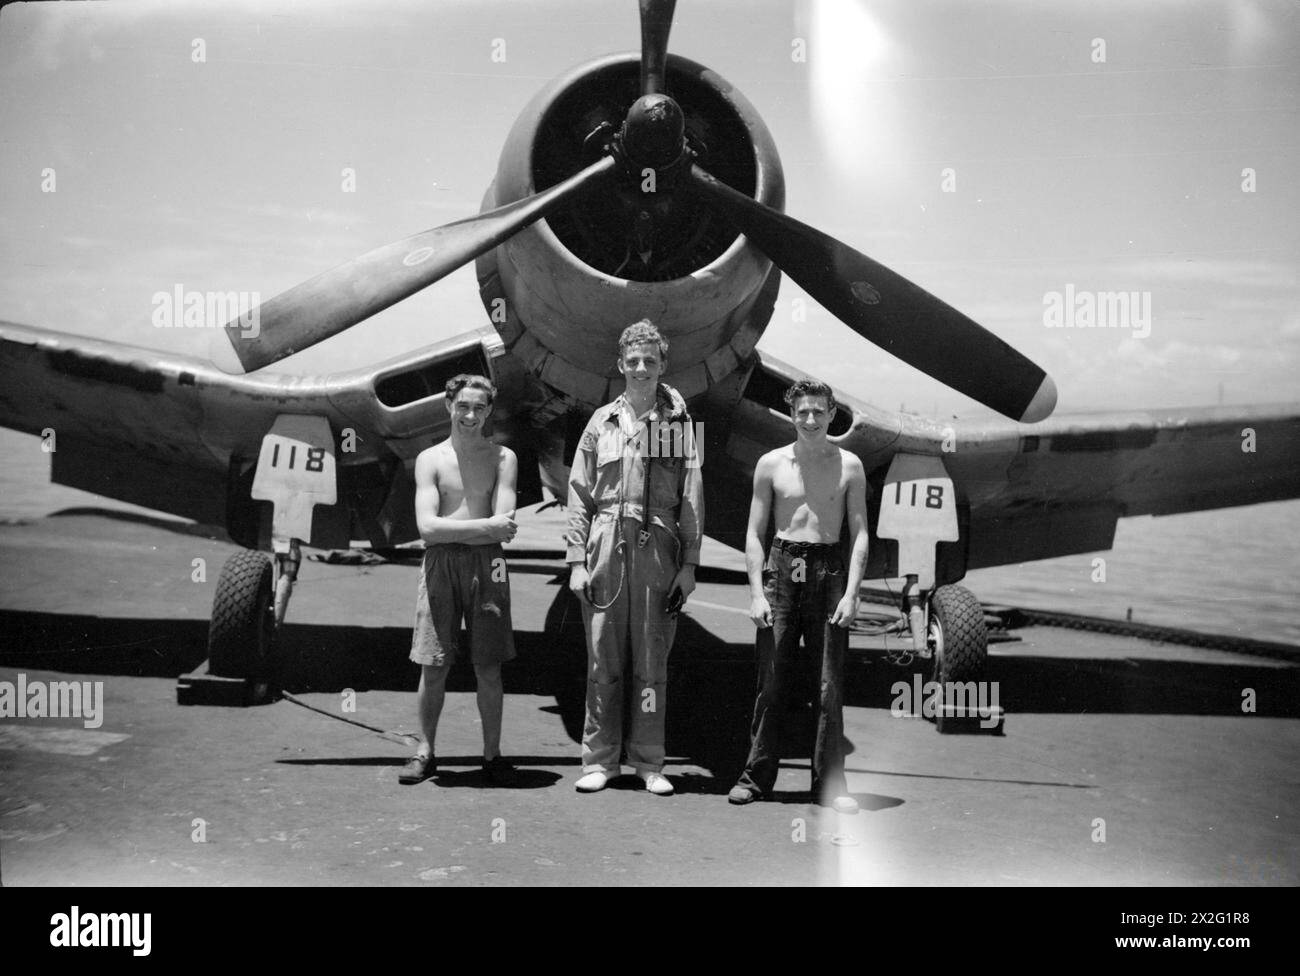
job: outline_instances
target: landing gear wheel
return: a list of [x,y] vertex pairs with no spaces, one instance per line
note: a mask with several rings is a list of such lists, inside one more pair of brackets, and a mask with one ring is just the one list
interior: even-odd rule
[[210,623],[208,646],[210,674],[245,679],[258,698],[265,694],[266,685],[272,680],[274,655],[273,564],[266,554],[251,550],[241,550],[230,557],[224,565],[217,583]]
[[[941,690],[938,700],[941,706],[949,704],[948,697],[949,682],[983,681],[987,660],[988,636],[981,604],[969,590],[956,584],[938,587],[931,598],[928,637],[932,658],[926,681],[936,682]],[[945,720],[945,709],[940,707],[935,718],[936,730],[941,733],[953,732],[956,724],[951,718]]]

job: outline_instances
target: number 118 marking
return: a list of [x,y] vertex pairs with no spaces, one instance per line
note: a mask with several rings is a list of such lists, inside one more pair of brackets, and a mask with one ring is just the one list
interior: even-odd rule
[[[308,448],[307,453],[306,471],[311,472],[323,472],[323,461],[325,454],[325,448]],[[297,445],[293,443],[290,450],[287,467],[291,470],[295,467]],[[271,467],[277,467],[280,454],[280,443],[276,442],[273,447],[273,453],[271,461]]]
[[[943,505],[944,486],[940,484],[927,484],[924,501],[924,506],[928,508],[941,509]],[[918,501],[917,496],[918,482],[911,482],[911,495],[909,505],[915,507]],[[895,504],[902,504],[902,482],[895,482]]]

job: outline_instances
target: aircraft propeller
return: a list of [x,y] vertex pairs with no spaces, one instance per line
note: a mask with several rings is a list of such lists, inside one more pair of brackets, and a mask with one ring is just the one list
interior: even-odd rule
[[641,66],[640,73],[642,96],[663,92],[666,73],[667,49],[675,8],[676,0],[640,0],[641,54]]
[[1049,417],[1056,404],[1056,385],[1040,367],[982,326],[905,278],[840,241],[727,186],[697,166],[691,166],[692,185],[719,212],[725,215],[750,241],[824,307],[862,337],[946,385],[1011,418],[1029,424]]
[[[252,338],[241,335],[241,320],[232,320],[214,339],[211,349],[213,362],[230,373],[263,368],[345,330],[435,282],[504,241],[576,195],[590,189],[616,167],[614,158],[606,156],[565,180],[531,197],[385,245],[295,286],[256,307],[258,330]],[[229,349],[232,345],[238,362],[230,361]]]
[[[631,106],[620,129],[604,142],[601,158],[569,178],[531,197],[386,245],[302,283],[259,306],[258,336],[244,339],[236,319],[224,331],[230,342],[216,338],[213,360],[232,373],[265,367],[342,331],[435,282],[576,197],[621,174],[623,180],[649,166],[687,187],[706,205],[726,218],[775,264],[857,334],[936,379],[1011,418],[1029,423],[1047,418],[1056,405],[1056,385],[1039,366],[963,314],[896,273],[845,244],[726,185],[696,165],[685,135],[685,117],[678,103],[664,91],[668,42],[676,0],[640,0],[641,48],[640,77],[642,95]],[[233,346],[238,363],[230,361],[229,346]]]

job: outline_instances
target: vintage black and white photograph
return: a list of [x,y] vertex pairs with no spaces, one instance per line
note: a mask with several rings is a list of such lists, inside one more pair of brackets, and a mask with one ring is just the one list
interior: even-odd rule
[[[1300,884],[1300,557],[1300,8],[1287,0],[378,0],[9,3],[0,14],[0,876],[5,887],[987,886],[1268,887]],[[71,910],[49,933],[54,947],[148,938]],[[1149,934],[1139,907],[1106,938]],[[1249,922],[1224,916],[1215,936],[1250,938]]]

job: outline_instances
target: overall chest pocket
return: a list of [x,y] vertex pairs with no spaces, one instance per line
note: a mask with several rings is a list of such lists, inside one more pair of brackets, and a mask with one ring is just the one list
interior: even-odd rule
[[683,459],[672,457],[659,457],[647,460],[651,470],[650,502],[651,508],[668,509],[675,509],[679,502],[678,486],[681,482]]
[[617,437],[606,434],[598,441],[596,455],[596,494],[599,499],[606,500],[613,497],[618,493],[622,476],[622,465],[623,455],[621,442]]

